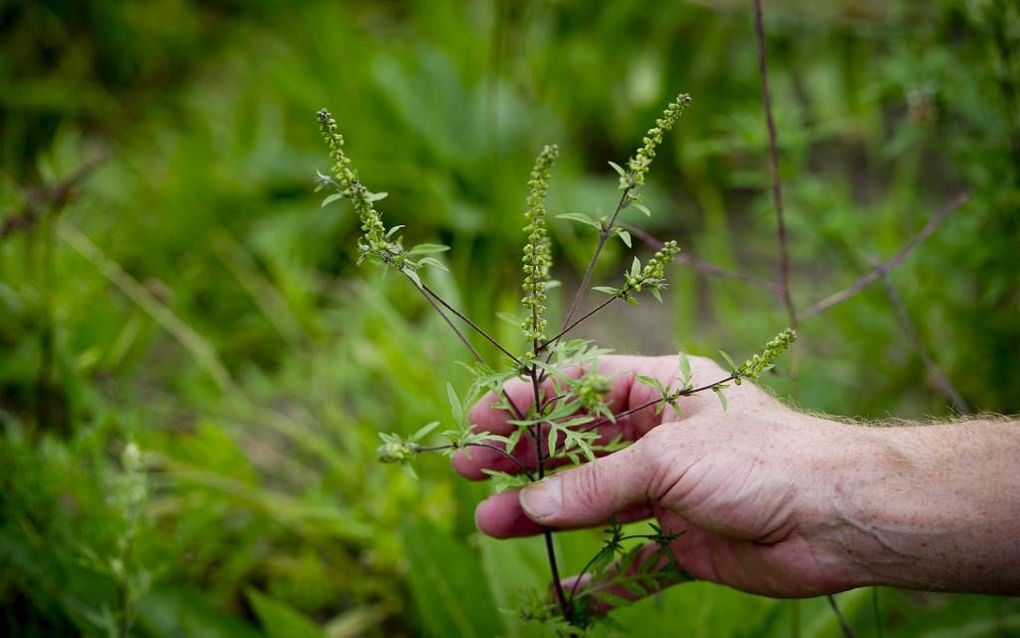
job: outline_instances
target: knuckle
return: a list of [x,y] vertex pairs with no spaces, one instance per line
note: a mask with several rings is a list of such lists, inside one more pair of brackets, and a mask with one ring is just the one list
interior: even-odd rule
[[571,491],[577,506],[590,510],[596,507],[599,503],[605,487],[605,471],[602,463],[596,461],[582,466],[573,476],[574,485]]

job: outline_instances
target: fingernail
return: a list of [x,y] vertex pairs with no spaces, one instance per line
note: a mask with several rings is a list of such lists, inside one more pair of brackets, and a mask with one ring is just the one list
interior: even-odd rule
[[562,491],[561,478],[553,476],[525,488],[521,492],[519,498],[522,507],[530,518],[540,521],[553,517],[560,511],[562,503]]

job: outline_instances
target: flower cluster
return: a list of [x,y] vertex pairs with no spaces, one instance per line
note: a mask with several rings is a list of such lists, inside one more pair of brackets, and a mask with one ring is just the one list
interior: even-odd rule
[[388,250],[389,244],[381,215],[375,208],[374,203],[378,197],[366,189],[357,178],[357,174],[351,167],[351,161],[343,150],[344,139],[333,116],[327,109],[323,108],[317,114],[323,136],[330,149],[330,158],[334,161],[333,171],[338,181],[340,194],[351,201],[352,205],[362,224],[363,237],[360,246],[363,253],[375,253]]
[[609,377],[593,372],[589,372],[579,378],[578,382],[572,389],[581,407],[590,413],[599,412],[605,401],[604,397],[611,390],[611,381]]
[[624,291],[640,292],[645,287],[657,288],[662,286],[665,274],[665,266],[669,264],[680,249],[675,241],[667,241],[660,250],[655,253],[640,272],[633,271],[628,275]]
[[796,339],[796,333],[792,328],[787,328],[766,344],[762,353],[756,354],[750,359],[746,360],[738,370],[738,376],[755,380],[763,373],[771,368],[779,357],[787,350]]
[[656,119],[656,125],[648,130],[643,140],[643,145],[628,162],[628,174],[621,177],[621,188],[633,187],[642,185],[656,154],[655,148],[662,143],[664,134],[672,129],[682,113],[691,102],[689,94],[683,93],[667,106],[660,118]]
[[547,144],[539,155],[529,178],[526,216],[527,224],[524,229],[526,235],[526,242],[523,249],[522,266],[524,276],[523,287],[524,296],[522,302],[528,312],[522,326],[527,340],[540,341],[544,339],[547,322],[545,318],[546,289],[548,282],[548,274],[552,263],[550,247],[546,226],[546,206],[545,201],[548,189],[550,167],[558,155],[558,146]]

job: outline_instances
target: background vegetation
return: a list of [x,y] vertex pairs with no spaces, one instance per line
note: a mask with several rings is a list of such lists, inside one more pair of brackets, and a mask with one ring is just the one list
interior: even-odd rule
[[[507,341],[517,330],[496,316],[517,308],[517,263],[527,171],[541,144],[557,141],[564,152],[550,191],[552,212],[609,212],[618,180],[605,161],[625,159],[664,103],[683,90],[695,101],[659,156],[646,194],[655,213],[646,230],[719,267],[774,280],[776,251],[751,3],[536,0],[337,2],[139,2],[0,2],[0,616],[4,635],[271,636],[528,636],[502,613],[522,587],[541,586],[545,567],[539,545],[481,539],[474,531],[472,507],[488,488],[454,479],[441,459],[421,461],[418,482],[373,461],[378,431],[410,432],[446,412],[445,380],[464,383],[459,344],[402,283],[353,266],[357,222],[344,204],[321,207],[311,178],[328,164],[313,113],[326,104],[337,114],[367,185],[388,193],[387,219],[451,246],[451,274],[433,284]],[[972,196],[887,279],[802,324],[794,380],[782,373],[767,383],[805,408],[872,418],[1020,411],[1020,262],[1020,8],[1008,0],[786,2],[767,2],[766,23],[797,304],[806,308],[894,253],[942,207],[964,192]],[[588,334],[621,351],[747,354],[787,323],[781,302],[770,290],[678,265],[665,305],[607,317]],[[780,602],[692,583],[630,609],[619,618],[637,636],[835,635],[837,626],[824,601]],[[1019,635],[1020,602],[992,598],[881,591],[885,635]],[[560,263],[584,264],[592,245],[565,222],[553,226]],[[861,636],[878,632],[867,591],[838,597]],[[560,545],[569,571],[598,544],[592,532],[576,532]],[[98,157],[106,159],[73,188],[49,189]]]

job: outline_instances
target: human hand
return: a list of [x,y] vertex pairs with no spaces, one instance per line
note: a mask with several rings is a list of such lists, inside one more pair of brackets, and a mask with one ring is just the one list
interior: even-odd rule
[[[520,491],[497,494],[482,502],[475,511],[479,530],[501,539],[542,533],[543,527],[566,529],[600,526],[612,518],[625,523],[656,517],[665,532],[684,532],[669,547],[681,569],[696,578],[724,584],[749,592],[774,596],[810,596],[840,591],[866,583],[868,574],[847,556],[834,503],[841,479],[868,452],[863,429],[798,413],[748,382],[727,388],[728,407],[726,411],[711,392],[680,398],[681,415],[668,407],[660,414],[648,408],[599,427],[605,440],[621,435],[631,446],[587,464],[558,473]],[[614,377],[607,400],[615,414],[654,400],[658,392],[634,380],[636,374],[655,377],[665,384],[676,384],[677,357],[607,356],[599,361],[598,372]],[[456,470],[470,479],[485,479],[484,467],[512,473],[520,468],[497,452],[482,449],[453,457]],[[490,395],[473,408],[471,419],[478,428],[500,434],[509,434],[508,414],[492,407],[495,397]],[[694,385],[711,383],[729,375],[709,359],[691,357]],[[512,382],[504,389],[518,408],[533,401],[531,388],[523,382]],[[525,467],[535,467],[534,447],[524,441],[512,452]]]

